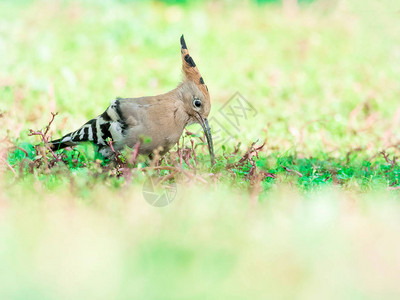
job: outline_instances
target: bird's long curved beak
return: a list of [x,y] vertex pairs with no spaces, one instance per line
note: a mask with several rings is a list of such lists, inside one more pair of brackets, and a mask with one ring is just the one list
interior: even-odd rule
[[198,114],[199,120],[200,123],[203,129],[206,136],[207,141],[210,154],[211,161],[211,165],[214,165],[215,161],[214,159],[214,155],[213,142],[211,133],[207,118],[202,118],[200,114]]

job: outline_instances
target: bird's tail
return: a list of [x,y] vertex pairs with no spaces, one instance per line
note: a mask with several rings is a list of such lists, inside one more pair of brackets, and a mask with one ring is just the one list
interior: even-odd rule
[[56,140],[50,141],[49,144],[52,150],[59,150],[64,148],[69,147],[76,145],[77,144],[68,139],[72,133],[70,133],[61,138]]
[[60,139],[54,140],[49,142],[50,146],[53,150],[59,150],[68,147],[74,146],[78,144],[83,142],[94,141],[96,133],[96,119],[92,119],[77,130],[73,132],[67,134]]

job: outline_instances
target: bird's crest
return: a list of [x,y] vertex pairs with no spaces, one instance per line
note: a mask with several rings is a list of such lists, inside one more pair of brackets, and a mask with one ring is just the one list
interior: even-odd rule
[[194,82],[198,87],[203,94],[204,94],[205,98],[209,100],[210,98],[207,86],[206,85],[203,78],[200,73],[193,59],[190,55],[185,42],[183,34],[180,39],[181,46],[182,64],[182,69],[184,74],[185,80],[190,80]]

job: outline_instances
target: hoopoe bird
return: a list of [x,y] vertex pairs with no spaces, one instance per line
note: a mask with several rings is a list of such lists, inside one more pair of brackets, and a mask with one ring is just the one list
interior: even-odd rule
[[[50,142],[50,146],[53,150],[57,150],[85,142],[91,142],[98,146],[98,152],[105,157],[113,157],[114,151],[120,151],[126,146],[132,148],[139,143],[139,154],[151,155],[155,150],[160,150],[160,155],[168,152],[178,141],[182,134],[185,127],[194,123],[199,123],[203,128],[207,141],[212,165],[214,161],[214,154],[213,143],[210,128],[207,120],[211,107],[209,91],[193,59],[189,54],[183,34],[180,39],[181,46],[182,68],[184,77],[182,82],[174,89],[164,94],[154,96],[134,98],[118,98],[112,101],[110,106],[100,115],[86,123],[76,131],[67,134],[61,138]],[[110,146],[108,139],[112,140],[113,150]]]

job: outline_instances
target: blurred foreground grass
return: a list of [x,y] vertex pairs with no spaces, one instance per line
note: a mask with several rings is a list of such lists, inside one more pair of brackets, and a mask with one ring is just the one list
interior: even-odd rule
[[[317,299],[393,299],[399,297],[399,212],[398,192],[400,168],[393,157],[399,153],[400,96],[400,44],[397,1],[319,1],[301,7],[298,13],[288,17],[279,6],[231,1],[199,2],[177,6],[158,2],[132,1],[4,1],[0,2],[0,137],[2,141],[0,180],[0,298],[5,299],[69,299],[84,298],[107,299],[224,299]],[[39,140],[28,136],[28,129],[44,128],[53,112],[60,112],[51,128],[53,138],[69,132],[103,111],[115,96],[130,97],[158,94],[174,88],[180,79],[179,37],[182,33],[211,93],[214,117],[228,129],[218,137],[226,141],[220,148],[217,167],[208,168],[204,149],[197,148],[199,165],[193,172],[206,183],[181,177],[177,182],[177,195],[172,204],[162,209],[149,206],[143,198],[142,189],[145,176],[138,170],[133,178],[117,177],[111,172],[103,174],[90,160],[92,156],[80,148],[83,158],[76,164],[58,164],[53,168],[26,168],[23,151],[7,157],[8,146],[28,147]],[[242,119],[236,129],[221,117],[220,110],[237,91],[258,111],[254,117]],[[251,142],[266,143],[255,161],[259,169],[277,176],[248,180],[249,164],[228,170],[227,165],[238,161]],[[238,142],[242,143],[236,156],[228,157]],[[383,150],[388,154],[388,160],[378,153]],[[71,162],[76,154],[68,154]]]
[[[400,271],[398,256],[400,245],[398,235],[400,224],[398,199],[388,192],[382,191],[362,195],[330,189],[304,196],[289,187],[282,186],[270,194],[269,200],[260,204],[249,204],[247,193],[235,193],[224,187],[207,192],[193,184],[178,187],[179,195],[167,209],[157,209],[144,202],[137,185],[128,186],[125,190],[112,191],[109,187],[97,186],[92,190],[92,197],[78,200],[75,191],[61,190],[62,195],[49,193],[43,187],[27,185],[7,192],[12,198],[2,198],[0,226],[0,258],[3,266],[0,274],[2,299],[250,299],[396,299],[399,294],[397,275]],[[25,190],[31,190],[29,199]]]

